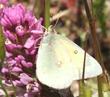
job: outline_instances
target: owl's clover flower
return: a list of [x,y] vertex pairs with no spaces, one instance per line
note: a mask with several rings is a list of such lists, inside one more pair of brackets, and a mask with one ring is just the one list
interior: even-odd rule
[[[27,10],[22,4],[17,4],[15,5],[10,6],[12,7],[7,7],[2,10],[2,15],[0,20],[0,24],[1,24],[3,28],[3,32],[6,39],[5,45],[6,51],[6,59],[5,66],[3,67],[1,72],[5,75],[5,81],[9,83],[10,83],[9,73],[11,73],[11,79],[14,85],[17,86],[25,86],[25,92],[26,92],[23,97],[26,95],[33,95],[37,95],[39,91],[39,85],[37,81],[33,80],[33,73],[35,77],[35,68],[36,64],[35,64],[37,52],[37,46],[38,46],[42,36],[43,32],[41,23],[42,21],[42,19],[37,20],[35,16],[33,15],[32,11]],[[28,96],[30,97],[32,96]]]
[[8,2],[8,0],[0,0],[0,4],[6,5]]
[[0,0],[0,20],[1,18],[3,9],[8,5],[8,0]]
[[42,33],[42,31],[41,20],[37,20],[31,11],[27,11],[23,5],[22,4],[18,4],[16,5],[11,6],[13,7],[8,7],[3,10],[3,15],[1,19],[1,24],[4,28],[4,33],[7,39],[8,38],[10,40],[12,41],[10,42],[16,42],[21,40],[23,43],[25,42],[22,40],[21,39],[21,35],[22,37],[25,36],[29,37],[30,35],[34,36],[35,34],[35,36]]

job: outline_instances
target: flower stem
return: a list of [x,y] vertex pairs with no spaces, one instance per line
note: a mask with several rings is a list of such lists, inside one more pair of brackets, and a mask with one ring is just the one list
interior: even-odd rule
[[95,15],[98,21],[99,21],[99,25],[101,29],[101,31],[104,37],[108,36],[107,35],[106,30],[106,23],[105,19],[106,21],[106,16],[104,10],[105,12],[106,4],[105,6],[106,0],[94,0],[93,5],[94,9],[93,7],[95,14]]
[[2,31],[2,27],[0,25],[0,70],[2,66],[4,61],[5,55],[5,39]]
[[1,77],[0,80],[0,85],[5,94],[6,97],[9,97],[8,93],[4,86],[3,85]]
[[[2,66],[4,61],[5,55],[5,39],[3,35],[2,28],[0,25],[0,51],[1,49],[0,56],[0,70]],[[3,90],[5,93],[6,97],[9,97],[7,92],[4,86],[3,87],[2,78],[0,76],[0,85]]]
[[50,24],[50,0],[45,0],[45,27],[48,28]]
[[[104,70],[105,72],[105,67],[102,60],[100,48],[97,38],[96,32],[95,23],[93,16],[92,16],[88,5],[87,0],[83,0],[84,6],[85,6],[86,14],[88,19],[91,32],[94,44],[93,46],[94,50],[94,53],[96,58],[99,62],[100,63],[103,70],[103,74],[105,74]],[[98,82],[98,91],[99,97],[104,97],[103,92],[102,85],[102,81],[100,80],[101,76],[99,76],[98,78],[97,76]]]
[[16,97],[16,88],[13,83],[11,73],[10,69],[9,71],[10,81],[12,85],[14,93],[13,96]]

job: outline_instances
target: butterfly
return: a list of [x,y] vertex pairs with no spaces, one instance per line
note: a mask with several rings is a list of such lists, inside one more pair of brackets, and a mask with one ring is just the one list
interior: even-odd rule
[[[54,33],[47,33],[43,38],[41,41],[40,46],[38,52],[38,54],[36,64],[37,64],[36,75],[38,79],[41,83],[46,85],[55,89],[63,89],[67,88],[71,85],[74,80],[78,80],[82,79],[83,67],[84,55],[85,51],[80,47],[72,41],[65,37],[53,32]],[[87,53],[86,52],[85,70],[85,79],[87,78],[91,78],[99,75],[102,73],[102,69],[99,63],[91,56]]]

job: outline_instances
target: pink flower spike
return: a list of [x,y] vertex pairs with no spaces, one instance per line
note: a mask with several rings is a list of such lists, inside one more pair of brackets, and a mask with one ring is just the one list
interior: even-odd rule
[[13,84],[16,86],[22,86],[24,85],[20,82],[22,81],[16,80],[12,82],[14,83]]
[[8,44],[5,46],[7,51],[12,52],[15,48],[16,50],[16,45],[14,44]]
[[1,72],[4,73],[4,74],[9,72],[10,71],[6,68],[2,68]]
[[6,37],[6,38],[10,39],[10,40],[15,42],[16,41],[16,37],[14,35],[8,31],[4,32],[4,33]]
[[16,56],[20,59],[18,60],[25,60],[25,58],[21,55]]
[[28,62],[27,62],[24,60],[22,60],[21,63],[24,67],[28,68],[32,67],[32,63]]
[[16,31],[18,35],[19,36],[23,36],[25,33],[24,29],[21,25],[16,27]]
[[11,71],[14,72],[22,72],[22,69],[18,67],[13,67]]
[[8,52],[6,52],[6,56],[7,58],[12,57],[13,54]]
[[6,5],[8,2],[8,0],[0,0],[0,4],[2,4]]
[[36,51],[35,49],[31,51],[30,54],[33,55],[37,52]]
[[28,68],[33,66],[34,65],[30,62],[27,62],[27,64]]
[[24,45],[24,47],[28,49],[32,47],[34,45],[35,41],[35,40],[32,35],[29,39],[28,37],[28,39]]
[[21,73],[19,77],[21,82],[25,85],[26,85],[34,80],[25,73]]

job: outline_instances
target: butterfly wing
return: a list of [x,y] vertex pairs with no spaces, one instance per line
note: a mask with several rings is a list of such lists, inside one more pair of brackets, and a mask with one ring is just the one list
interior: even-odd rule
[[[82,49],[77,45],[68,39],[64,37],[57,34],[56,34],[51,33],[44,37],[39,48],[37,62],[37,68],[36,73],[39,80],[39,81],[48,86],[51,87],[58,89],[61,89],[66,88],[70,86],[73,80],[77,80],[82,79],[82,72],[84,57],[84,50]],[[86,65],[85,78],[88,78],[96,76],[102,73],[102,70],[98,62],[88,54],[86,56]]]
[[[85,51],[80,47],[76,44],[67,38],[62,36],[58,36],[63,38],[61,38],[62,43],[64,43],[64,48],[65,46],[67,50],[68,49],[69,54],[72,59],[72,63],[75,64],[75,65],[77,69],[78,71],[79,69],[79,79],[82,79],[83,66],[84,60],[84,55]],[[97,76],[101,74],[102,73],[102,69],[100,65],[92,56],[87,53],[86,54],[86,59],[85,66],[86,64],[85,69],[85,78],[89,78]]]

